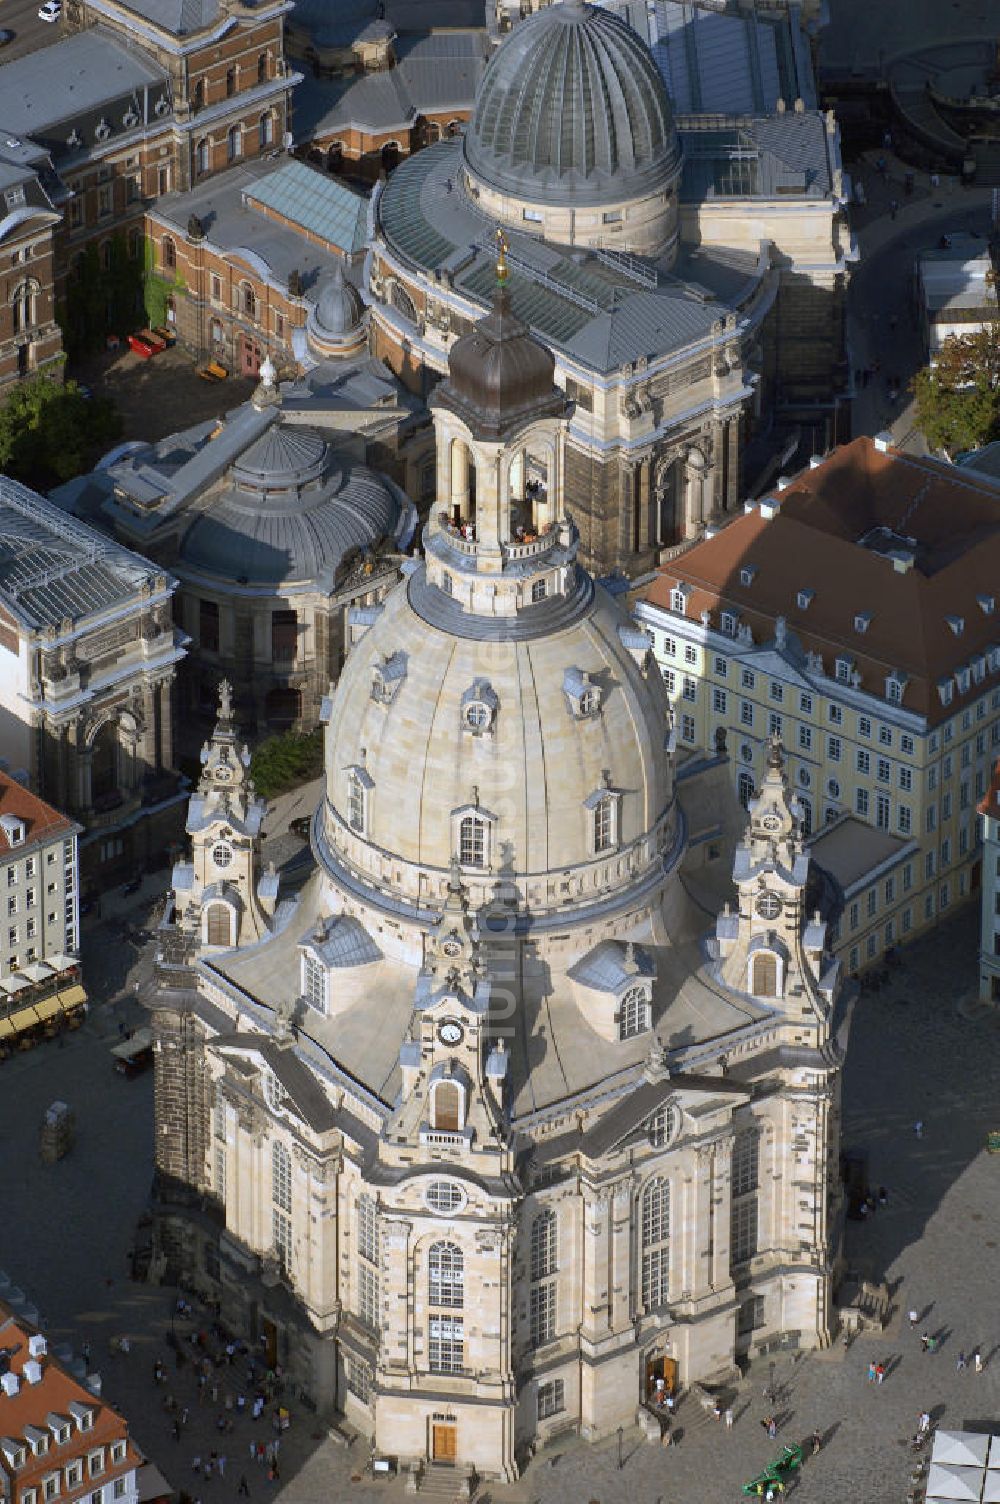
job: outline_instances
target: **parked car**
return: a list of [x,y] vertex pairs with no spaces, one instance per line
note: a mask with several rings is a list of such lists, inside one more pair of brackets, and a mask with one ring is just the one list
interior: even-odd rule
[[61,0],[45,0],[37,12],[38,18],[44,22],[51,23],[56,23],[61,19],[62,7]]
[[289,829],[291,833],[304,840],[309,839],[312,822],[312,815],[303,816],[297,817],[290,822]]
[[128,881],[123,886],[122,891],[123,895],[128,896],[139,892],[142,886],[143,879],[141,873]]
[[15,32],[8,28],[0,28],[0,48],[7,45],[15,38]]
[[131,349],[143,359],[148,359],[161,352],[166,348],[164,340],[148,328],[144,330],[128,335],[128,342]]

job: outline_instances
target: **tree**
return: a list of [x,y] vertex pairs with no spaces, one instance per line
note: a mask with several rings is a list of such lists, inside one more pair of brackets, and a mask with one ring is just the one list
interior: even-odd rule
[[916,402],[916,421],[931,448],[945,451],[950,455],[977,448],[1000,437],[1000,322],[992,322],[976,333],[949,337],[942,347],[936,363],[918,372],[912,384]]
[[259,793],[267,798],[319,776],[323,769],[323,739],[321,727],[306,734],[288,732],[268,737],[259,744],[252,754],[250,771]]
[[62,385],[46,375],[18,383],[0,409],[0,472],[42,491],[87,471],[122,432],[121,418],[107,398],[85,398],[74,381]]

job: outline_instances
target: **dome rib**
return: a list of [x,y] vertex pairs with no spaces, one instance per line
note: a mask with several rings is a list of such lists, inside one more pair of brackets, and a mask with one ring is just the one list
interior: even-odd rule
[[527,200],[588,205],[637,197],[668,188],[679,172],[680,150],[669,97],[651,52],[639,36],[617,15],[575,0],[541,10],[518,25],[489,62],[480,90],[475,114],[462,146],[469,174],[497,190]]

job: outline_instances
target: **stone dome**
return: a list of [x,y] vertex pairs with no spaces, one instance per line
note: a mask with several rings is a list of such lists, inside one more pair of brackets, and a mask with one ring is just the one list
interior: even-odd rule
[[533,336],[529,328],[512,312],[508,291],[500,289],[492,311],[452,345],[448,359],[448,380],[437,389],[433,401],[458,413],[480,436],[494,436],[531,416],[564,411],[565,395],[554,386],[555,361],[551,352]]
[[373,546],[385,538],[394,539],[409,520],[409,503],[388,480],[362,466],[329,466],[326,442],[314,431],[275,426],[244,453],[230,471],[228,485],[196,519],[181,541],[177,569],[183,578],[190,571],[231,582],[256,586],[319,583],[322,588],[330,588],[345,557],[357,549]]
[[364,313],[364,303],[358,290],[344,278],[342,267],[337,262],[331,275],[322,288],[310,321],[322,336],[340,338],[353,334],[362,320]]
[[470,173],[504,194],[556,204],[599,204],[610,195],[617,202],[668,187],[679,171],[680,149],[668,93],[650,50],[637,33],[615,14],[578,0],[548,6],[516,26],[488,64],[478,94],[474,117],[464,137],[465,160]]
[[[338,888],[363,883],[366,904],[391,907],[435,893],[459,847],[461,813],[477,809],[490,822],[489,853],[481,874],[466,872],[474,901],[486,901],[501,870],[515,882],[539,921],[550,908],[563,926],[570,921],[577,887],[580,909],[603,901],[615,907],[635,901],[636,890],[663,879],[663,855],[675,835],[671,760],[665,749],[669,714],[663,682],[654,665],[641,668],[632,653],[636,631],[613,598],[580,571],[573,596],[529,608],[515,625],[469,616],[427,581],[423,566],[391,592],[376,620],[349,655],[334,695],[325,751],[327,795],[320,859],[336,872]],[[594,852],[593,804],[609,792],[617,805],[615,850]],[[369,788],[367,825],[361,834],[350,828],[350,770]],[[580,684],[594,689],[581,713]]]

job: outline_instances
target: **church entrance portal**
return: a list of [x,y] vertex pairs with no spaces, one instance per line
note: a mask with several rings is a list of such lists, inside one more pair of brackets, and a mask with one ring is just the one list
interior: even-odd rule
[[433,1421],[432,1426],[432,1460],[436,1463],[454,1465],[457,1459],[457,1423],[450,1421]]
[[655,1404],[661,1380],[664,1392],[668,1394],[676,1393],[678,1378],[678,1366],[677,1361],[660,1353],[646,1356],[645,1363],[645,1380],[644,1399],[647,1404]]

